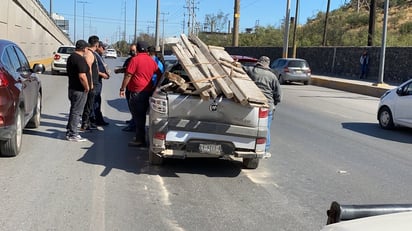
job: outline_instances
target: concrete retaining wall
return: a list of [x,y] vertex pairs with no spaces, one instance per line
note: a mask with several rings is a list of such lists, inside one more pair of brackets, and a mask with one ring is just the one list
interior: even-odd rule
[[[360,73],[360,68],[359,59],[363,49],[367,49],[370,57],[370,61],[368,79],[378,80],[379,72],[380,47],[302,47],[297,49],[297,57],[305,59],[308,61],[314,74],[323,75],[328,75],[340,77],[346,77],[357,78]],[[393,83],[398,84],[412,78],[412,73],[409,68],[412,64],[412,47],[388,47],[386,51],[384,73],[384,82]],[[282,56],[283,48],[279,47],[226,47],[225,49],[231,54],[244,55],[258,58],[264,54],[273,60]],[[290,49],[289,58],[293,52]]]
[[58,28],[38,1],[34,0],[2,0],[0,10],[0,38],[10,40],[18,44],[22,48],[30,62],[40,62],[46,64],[50,64],[53,53],[60,45],[67,44],[72,44],[71,40]]

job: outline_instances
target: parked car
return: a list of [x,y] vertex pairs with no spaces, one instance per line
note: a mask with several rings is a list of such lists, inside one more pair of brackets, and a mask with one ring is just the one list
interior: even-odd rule
[[106,50],[105,54],[105,58],[112,58],[116,59],[117,57],[117,53],[115,49],[110,48]]
[[403,126],[412,128],[412,78],[402,84],[397,88],[389,90],[383,94],[380,100],[378,108],[377,117],[380,127],[387,129],[391,129],[397,126]]
[[33,69],[31,69],[28,61],[22,50],[13,42],[5,40],[0,40],[0,130],[0,155],[7,156],[16,156],[20,152],[22,144],[23,127],[34,128],[39,127],[41,114],[42,100],[42,88],[41,83],[36,73],[42,73],[46,70],[43,64],[34,64]]
[[[192,158],[196,157],[217,158],[232,156],[243,159],[243,167],[251,169],[257,168],[260,160],[265,155],[265,151],[268,117],[268,107],[246,106],[222,96],[217,100],[202,100],[199,95],[184,94],[179,87],[167,78],[165,73],[160,80],[150,100],[149,121],[149,164],[161,164],[164,158]],[[182,77],[185,82],[191,82],[182,66],[178,63],[168,71]]]
[[277,76],[281,85],[287,82],[301,82],[305,85],[309,84],[311,76],[311,70],[307,61],[303,59],[289,58],[279,58],[272,62],[270,66],[272,70]]
[[53,59],[51,66],[51,71],[53,75],[60,73],[67,73],[66,66],[68,57],[75,51],[75,47],[73,46],[61,46],[57,49],[58,50],[52,54],[54,54]]
[[252,57],[239,55],[231,55],[232,58],[236,61],[240,63],[244,66],[253,66],[257,63],[258,59]]

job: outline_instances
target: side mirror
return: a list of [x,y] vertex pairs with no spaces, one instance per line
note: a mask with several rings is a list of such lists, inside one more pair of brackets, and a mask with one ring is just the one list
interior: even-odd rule
[[33,69],[32,68],[33,73],[42,74],[44,73],[46,69],[44,65],[39,63],[35,63],[37,64],[34,64]]
[[400,96],[401,96],[405,93],[403,93],[403,88],[398,88],[396,91],[396,93]]

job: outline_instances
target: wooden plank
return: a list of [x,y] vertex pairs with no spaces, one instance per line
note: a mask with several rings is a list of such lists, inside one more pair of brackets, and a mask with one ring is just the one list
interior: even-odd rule
[[[195,36],[191,36],[190,39],[197,47],[199,51],[195,51],[198,53],[202,55],[199,56],[203,56],[205,60],[206,60],[211,64],[208,67],[213,76],[227,76],[227,74],[222,68],[217,61],[210,53],[209,49],[208,48],[199,38]],[[227,85],[226,81],[222,78],[223,79],[218,79],[217,78],[216,83],[227,98],[233,98],[234,94],[232,89]],[[195,50],[197,50],[196,48],[195,46]]]
[[[209,63],[197,46],[196,46],[189,41],[185,34],[181,34],[181,38],[186,47],[190,47],[192,51],[191,52],[192,55],[197,62],[196,64],[197,66],[204,75],[205,77],[205,81],[209,82],[215,89],[216,94],[220,94],[221,93],[221,89],[216,85],[215,84],[215,78],[211,78],[214,76],[213,75],[209,70],[208,65]],[[216,98],[217,96],[212,95],[213,98]]]
[[[237,75],[236,76],[240,75],[242,78],[230,78],[233,82],[245,96],[249,102],[267,104],[267,99],[261,91],[251,79],[243,69],[237,69],[238,71],[244,73],[237,73],[237,71],[235,75],[232,68],[225,67],[224,69],[230,77]],[[212,55],[218,60],[222,58],[227,61],[232,62],[234,61],[232,57],[225,51],[219,48],[216,49],[215,47],[209,46],[209,49]]]
[[[181,45],[177,44],[171,47],[176,56],[179,60],[182,66],[185,70],[196,89],[199,89],[207,85],[207,83],[199,82],[195,82],[196,80],[200,80],[204,78],[202,73],[199,70],[192,62],[189,57],[191,56],[191,55],[184,51],[183,47]],[[200,97],[204,100],[210,100],[210,96],[208,92],[204,91],[200,92]]]

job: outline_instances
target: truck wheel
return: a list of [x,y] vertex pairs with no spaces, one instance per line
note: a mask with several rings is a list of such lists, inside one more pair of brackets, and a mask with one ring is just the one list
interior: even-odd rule
[[36,106],[35,106],[32,118],[30,119],[26,127],[31,128],[38,128],[40,126],[41,112],[41,103],[42,97],[40,91],[37,98]]
[[14,135],[8,140],[3,143],[0,144],[0,151],[2,156],[12,157],[18,155],[21,149],[22,142],[23,128],[23,112],[18,108],[17,114],[15,120],[15,125],[16,131]]
[[159,156],[155,153],[153,151],[149,150],[149,163],[152,165],[161,165],[163,162],[163,158]]
[[258,158],[243,158],[243,167],[247,169],[255,169],[257,168],[259,164],[259,160],[261,159]]

